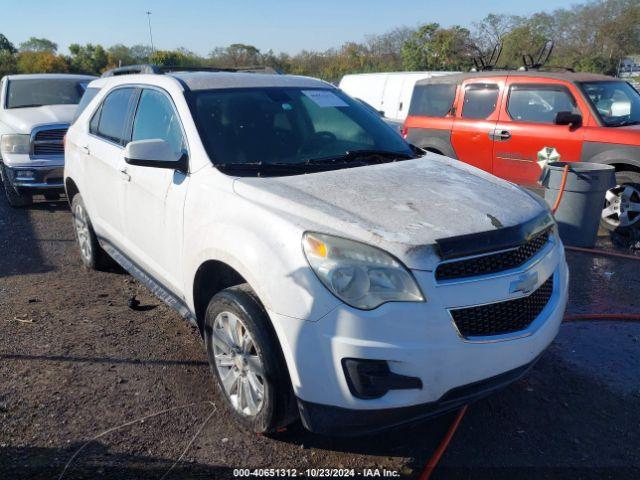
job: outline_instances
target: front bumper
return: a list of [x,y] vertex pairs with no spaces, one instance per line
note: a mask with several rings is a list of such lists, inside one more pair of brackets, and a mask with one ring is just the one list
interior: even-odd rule
[[348,409],[309,402],[298,399],[298,403],[302,421],[307,429],[316,433],[323,434],[346,436],[353,436],[374,433],[378,431],[424,420],[450,412],[480,399],[499,389],[503,388],[524,376],[537,362],[539,357],[527,364],[489,379],[454,388],[437,401],[419,405],[389,409],[365,410]]
[[[304,421],[313,430],[329,432],[333,417],[339,430],[342,422],[350,422],[354,430],[363,431],[381,428],[446,411],[472,400],[477,395],[452,395],[461,388],[500,378],[497,386],[485,385],[479,390],[482,395],[516,379],[518,375],[499,377],[508,372],[517,372],[534,361],[548,346],[556,336],[566,308],[569,277],[563,247],[559,241],[554,241],[530,261],[518,268],[495,275],[456,282],[437,282],[433,272],[414,271],[414,275],[428,299],[423,303],[388,303],[372,311],[361,311],[342,305],[316,322],[303,321],[269,312],[280,341]],[[459,333],[450,314],[451,309],[512,300],[526,295],[510,293],[510,286],[524,274],[533,271],[538,272],[539,286],[554,275],[553,291],[544,309],[526,329],[512,334],[482,338],[463,338]],[[342,362],[348,358],[386,361],[392,374],[419,379],[422,388],[392,389],[378,398],[365,399],[356,397],[350,389]],[[363,412],[354,417],[353,411]]]
[[64,166],[27,166],[13,167],[5,166],[5,170],[9,179],[10,184],[17,189],[41,190],[45,191],[60,190],[64,190],[63,175]]

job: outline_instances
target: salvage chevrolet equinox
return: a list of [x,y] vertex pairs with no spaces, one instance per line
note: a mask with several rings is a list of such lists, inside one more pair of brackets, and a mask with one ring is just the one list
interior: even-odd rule
[[453,410],[521,377],[555,337],[567,302],[568,273],[562,245],[547,206],[526,191],[471,166],[413,148],[375,114],[328,83],[305,77],[232,72],[166,72],[140,67],[145,73],[112,72],[89,84],[82,112],[67,133],[64,178],[83,264],[100,269],[111,257],[201,330],[213,375],[227,404],[239,422],[255,432],[271,433],[300,418],[308,430],[328,434],[354,435],[387,428]]

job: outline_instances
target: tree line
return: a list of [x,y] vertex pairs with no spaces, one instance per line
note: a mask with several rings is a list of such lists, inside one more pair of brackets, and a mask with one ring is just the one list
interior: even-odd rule
[[584,71],[614,75],[623,57],[640,53],[640,0],[592,0],[572,7],[524,16],[489,14],[481,21],[468,26],[444,27],[434,22],[425,22],[415,28],[401,27],[385,33],[370,35],[360,42],[348,42],[339,47],[321,51],[304,50],[296,54],[276,53],[271,50],[261,51],[253,45],[237,44],[215,48],[206,57],[184,48],[154,51],[146,45],[127,46],[120,44],[107,47],[97,44],[73,44],[68,47],[69,55],[60,54],[56,43],[48,39],[33,37],[17,46],[0,33],[0,76],[13,73],[64,72],[97,74],[114,67],[142,63],[151,63],[159,65],[231,68],[253,66],[269,66],[285,73],[308,75],[335,82],[348,73],[409,70],[469,70],[474,64],[474,57],[487,57],[495,45],[501,43],[503,48],[498,67],[518,68],[523,65],[522,55],[533,55],[549,39],[556,43],[549,64]]

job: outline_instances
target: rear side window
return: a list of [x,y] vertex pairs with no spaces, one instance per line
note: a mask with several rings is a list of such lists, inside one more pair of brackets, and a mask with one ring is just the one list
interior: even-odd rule
[[487,119],[496,109],[499,92],[497,84],[471,84],[466,86],[465,91],[462,114],[462,118],[475,119]]
[[185,145],[180,122],[177,114],[172,104],[166,95],[156,90],[144,89],[141,95],[133,127],[132,141],[142,140],[159,139],[167,141],[171,146],[177,160],[182,155]]
[[581,114],[574,98],[566,87],[559,85],[513,85],[510,90],[507,108],[509,114],[514,121],[551,124],[555,124],[555,119],[558,112],[568,112]]
[[101,107],[94,115],[91,124],[91,128],[95,127],[96,116],[99,116],[96,130],[92,130],[92,132],[105,139],[124,146],[128,141],[129,120],[131,116],[131,112],[137,98],[137,90],[133,88],[120,88],[107,95]]
[[77,107],[72,123],[74,123],[77,119],[82,113],[100,90],[99,88],[87,88],[82,97]]
[[433,117],[445,117],[451,110],[455,98],[456,88],[456,84],[428,84],[426,85],[416,85],[413,94],[409,111],[409,115]]

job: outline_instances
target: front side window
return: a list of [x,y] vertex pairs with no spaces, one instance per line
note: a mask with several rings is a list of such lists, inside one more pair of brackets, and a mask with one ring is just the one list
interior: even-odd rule
[[409,111],[409,115],[415,116],[438,117],[445,117],[452,109],[457,86],[456,84],[428,84],[426,85],[416,85],[413,93]]
[[214,164],[268,164],[307,165],[315,161],[329,160],[359,152],[381,151],[400,156],[414,155],[408,144],[381,120],[372,114],[359,102],[337,90],[270,87],[193,92],[192,106],[195,120],[206,149]]
[[132,141],[155,139],[159,139],[167,141],[175,154],[177,159],[182,155],[185,145],[181,125],[177,114],[172,104],[166,95],[156,90],[146,89],[142,93],[139,102],[133,127],[132,137]]
[[6,109],[36,107],[49,105],[78,104],[90,80],[64,79],[49,79],[25,79],[9,80],[7,88],[6,105]]
[[630,85],[626,82],[620,81],[606,81],[602,82],[593,82],[583,83],[581,86],[589,101],[605,126],[612,127],[640,124],[640,94]]
[[131,110],[137,97],[136,89],[132,88],[119,88],[108,94],[103,103],[92,119],[90,128],[97,126],[92,132],[105,139],[124,146],[128,141],[128,136],[127,132]]
[[575,100],[566,87],[553,85],[512,85],[510,90],[507,108],[509,114],[514,121],[551,124],[555,124],[556,115],[560,112],[570,112],[576,114],[580,114]]
[[465,90],[462,113],[462,118],[475,119],[487,119],[496,109],[499,93],[499,87],[495,84],[471,84],[466,86]]

